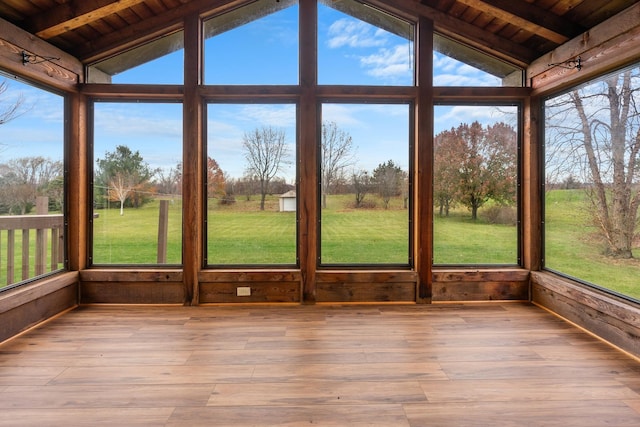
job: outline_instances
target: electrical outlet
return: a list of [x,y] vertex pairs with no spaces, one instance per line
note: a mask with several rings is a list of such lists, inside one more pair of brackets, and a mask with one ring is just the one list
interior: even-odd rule
[[237,296],[250,296],[251,294],[251,288],[249,287],[237,287]]

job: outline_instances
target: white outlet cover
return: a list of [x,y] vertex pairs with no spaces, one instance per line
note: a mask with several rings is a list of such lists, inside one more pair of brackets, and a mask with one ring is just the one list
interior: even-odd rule
[[237,287],[237,296],[250,296],[251,294],[251,288],[249,287]]

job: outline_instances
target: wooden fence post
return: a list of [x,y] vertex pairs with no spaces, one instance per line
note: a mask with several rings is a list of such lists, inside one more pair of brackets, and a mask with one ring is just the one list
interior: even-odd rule
[[160,200],[158,234],[157,257],[157,264],[165,264],[167,261],[167,253],[168,231],[168,216],[169,200]]

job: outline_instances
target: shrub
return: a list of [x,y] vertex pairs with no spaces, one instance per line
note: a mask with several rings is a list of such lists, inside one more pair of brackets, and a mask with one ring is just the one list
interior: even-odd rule
[[484,216],[489,224],[516,225],[517,221],[517,211],[515,207],[505,206],[491,206],[484,210]]

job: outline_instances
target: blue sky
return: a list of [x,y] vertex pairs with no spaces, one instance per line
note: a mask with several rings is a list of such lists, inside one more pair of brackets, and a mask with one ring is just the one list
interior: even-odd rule
[[[348,16],[328,7],[319,5],[318,51],[319,61],[318,79],[320,84],[413,85],[413,45],[407,40]],[[205,84],[298,84],[298,7],[294,6],[208,39],[205,45]],[[176,165],[182,154],[182,116],[180,104],[132,103],[101,103],[96,105],[96,157],[101,157],[120,143],[138,151],[151,166],[167,169]],[[359,169],[373,170],[379,163],[392,160],[406,169],[408,160],[407,147],[409,126],[407,105],[345,104],[329,104],[322,107],[323,120],[335,122],[353,137]],[[62,158],[63,120],[62,98],[10,79],[8,91],[0,97],[0,102],[9,102],[20,94],[27,100],[24,115],[0,127],[0,162],[15,157],[42,155],[56,160]],[[210,107],[208,117],[209,155],[217,159],[224,171],[237,178],[244,170],[241,142],[243,133],[258,127],[272,126],[284,129],[293,154],[295,145],[295,105],[240,104]],[[114,76],[113,83],[149,83],[182,84],[183,51],[179,51]],[[435,52],[434,85],[453,85],[496,86],[500,84],[497,78]],[[435,118],[436,131],[456,126],[463,121],[476,120],[491,122],[496,120],[495,114],[487,109],[462,107],[437,107]],[[283,175],[293,181],[294,173],[292,168]]]

